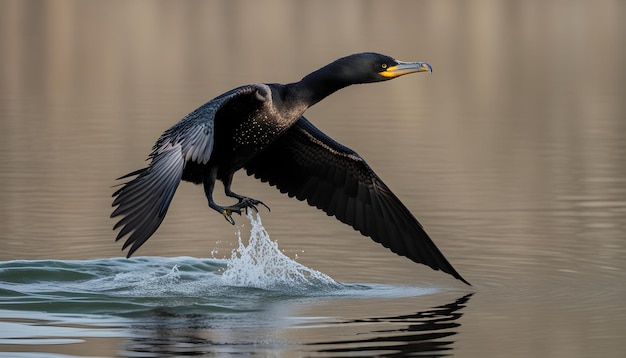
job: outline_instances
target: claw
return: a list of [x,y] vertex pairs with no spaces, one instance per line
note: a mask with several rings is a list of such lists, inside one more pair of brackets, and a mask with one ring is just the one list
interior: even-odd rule
[[246,197],[239,198],[239,202],[231,206],[222,207],[215,205],[211,207],[220,212],[224,217],[231,225],[235,225],[235,222],[232,216],[233,213],[242,214],[242,210],[245,210],[245,213],[248,214],[248,209],[253,209],[257,214],[258,212],[257,205],[262,205],[270,211],[269,207],[261,201],[254,199]]
[[266,204],[259,200],[251,198],[245,197],[239,202],[244,204],[246,209],[246,214],[248,208],[254,209],[258,214],[258,210],[257,205],[262,205],[270,211],[272,210],[266,205]]
[[235,222],[233,218],[232,217],[232,210],[230,209],[223,209],[222,213],[224,217],[231,225],[235,225]]
[[245,209],[246,214],[248,214],[248,210],[249,208],[254,209],[255,212],[258,212],[258,210],[255,205],[256,205],[255,201],[257,200],[245,197],[241,199],[237,205],[240,206]]
[[266,204],[261,201],[258,201],[258,204],[260,204],[264,206],[268,211],[269,212],[271,212],[271,209]]

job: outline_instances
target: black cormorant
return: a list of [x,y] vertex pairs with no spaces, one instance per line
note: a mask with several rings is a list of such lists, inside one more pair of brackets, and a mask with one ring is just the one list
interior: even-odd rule
[[[232,192],[230,187],[234,173],[241,169],[292,197],[303,200],[333,216],[398,254],[437,270],[441,270],[468,284],[444,257],[417,220],[357,153],[328,137],[302,116],[305,110],[339,89],[355,84],[377,82],[416,72],[432,72],[431,66],[424,62],[403,62],[377,53],[360,53],[341,58],[306,76],[298,82],[287,84],[253,84],[236,88],[213,99],[192,112],[160,136],[149,155],[150,165],[119,178],[135,177],[114,193],[112,217],[123,216],[113,228],[121,228],[116,241],[129,234],[122,248],[129,247],[128,258],[155,232],[164,219],[173,196],[181,180],[203,185],[209,207],[219,212],[233,225],[232,214],[265,204],[258,200]],[[226,196],[237,199],[237,204],[222,207],[215,203],[212,196],[216,180],[223,181]]]

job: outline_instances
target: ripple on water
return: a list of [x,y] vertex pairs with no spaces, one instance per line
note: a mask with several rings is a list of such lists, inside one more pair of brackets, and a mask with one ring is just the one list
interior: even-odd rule
[[431,294],[437,289],[431,288],[361,283],[349,284],[337,282],[327,275],[303,265],[284,255],[263,227],[258,214],[248,213],[251,229],[249,238],[246,244],[240,232],[238,246],[227,259],[182,257],[168,258],[159,257],[111,258],[92,260],[41,260],[0,262],[0,304],[4,309],[132,316],[163,307],[179,312],[246,312],[257,309],[259,305],[273,300],[300,299],[319,297],[347,297],[354,298],[407,297]]

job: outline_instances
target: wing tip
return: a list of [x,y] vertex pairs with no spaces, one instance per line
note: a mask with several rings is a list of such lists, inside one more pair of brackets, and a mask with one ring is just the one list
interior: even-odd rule
[[451,272],[441,270],[451,275],[455,278],[459,280],[467,285],[471,287],[473,287],[473,285],[468,281],[461,276],[455,269],[450,266],[451,270]]

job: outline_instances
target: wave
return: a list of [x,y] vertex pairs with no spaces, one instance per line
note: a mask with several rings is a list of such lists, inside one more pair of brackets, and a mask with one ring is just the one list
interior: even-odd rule
[[327,275],[307,267],[284,255],[265,230],[258,214],[248,213],[251,229],[247,244],[238,233],[238,247],[232,251],[231,257],[226,259],[181,257],[166,258],[162,257],[110,258],[91,260],[19,260],[0,262],[0,309],[93,314],[113,314],[123,316],[133,316],[143,312],[165,307],[174,312],[245,312],[258,309],[258,305],[273,300],[300,300],[318,297],[383,297],[416,296],[432,293],[435,289],[427,288],[394,286],[375,284],[350,284],[337,282]]

